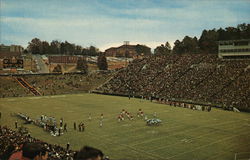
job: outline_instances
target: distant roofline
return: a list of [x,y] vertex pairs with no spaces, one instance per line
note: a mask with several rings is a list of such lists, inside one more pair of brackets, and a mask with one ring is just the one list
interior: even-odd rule
[[[127,44],[123,44],[117,47],[111,47],[104,50],[106,51],[112,49],[116,49],[121,48],[125,46],[132,47],[136,47],[137,45],[141,45],[143,44],[138,44],[134,45],[130,44],[126,45]],[[149,48],[151,48],[147,46],[147,45],[143,45],[145,46]]]
[[24,47],[22,45],[16,44],[4,45],[6,44],[0,44],[0,46],[10,47],[11,46],[17,46]]

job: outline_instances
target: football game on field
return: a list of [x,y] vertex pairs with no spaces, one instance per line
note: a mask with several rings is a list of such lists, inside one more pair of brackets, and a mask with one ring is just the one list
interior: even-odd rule
[[[112,155],[112,159],[134,159],[143,160],[160,159],[183,160],[190,159],[199,160],[203,159],[212,160],[227,160],[232,158],[236,153],[243,152],[247,152],[250,146],[250,118],[248,113],[237,113],[214,108],[210,112],[202,111],[156,103],[143,99],[103,95],[87,94],[56,95],[54,96],[7,98],[1,99],[0,108],[2,115],[0,125],[7,125],[15,131],[15,121],[20,126],[26,127],[30,132],[32,137],[54,144],[57,144],[64,147],[69,142],[71,149],[78,150],[84,145],[89,145],[94,146],[100,149],[108,156]],[[67,133],[65,130],[62,135],[56,137],[52,136],[42,128],[32,124],[24,124],[24,121],[13,113],[21,113],[28,116],[33,120],[40,119],[40,115],[52,116],[56,118],[59,126],[59,121],[62,117],[65,124],[67,122]],[[145,116],[149,118],[159,118],[162,122],[157,126],[150,126],[146,124]],[[124,110],[134,117],[132,120],[125,116],[123,120],[119,121],[117,117],[122,111]],[[85,128],[83,132],[78,131],[78,124],[81,122],[85,124]],[[138,116],[137,115],[139,109],[144,112],[144,117]],[[74,129],[74,123],[77,123],[77,130]],[[99,122],[103,118],[101,127]]]

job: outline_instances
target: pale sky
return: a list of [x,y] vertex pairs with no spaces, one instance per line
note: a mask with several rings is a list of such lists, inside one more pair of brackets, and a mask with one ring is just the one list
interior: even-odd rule
[[250,0],[157,0],[0,0],[0,12],[1,16],[0,31],[0,42],[7,45],[12,44],[19,44],[26,47],[31,39],[36,37],[42,40],[50,41],[54,40],[67,41],[86,47],[93,45],[99,48],[103,51],[109,47],[122,45],[124,41],[130,41],[130,44],[143,44],[147,45],[153,49],[157,46],[168,41],[172,44],[177,39],[181,40],[186,35],[199,37],[203,29],[224,28],[230,26],[236,27],[239,23],[250,23]]

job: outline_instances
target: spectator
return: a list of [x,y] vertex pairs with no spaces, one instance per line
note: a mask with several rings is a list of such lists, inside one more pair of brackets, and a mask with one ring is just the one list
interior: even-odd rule
[[85,146],[79,151],[79,153],[77,155],[77,160],[101,160],[103,159],[103,155],[102,151],[91,147]]
[[22,150],[15,153],[8,159],[11,160],[47,160],[48,156],[48,152],[46,151],[45,146],[44,148],[41,144],[35,143],[25,143],[22,148]]
[[171,99],[183,101],[201,102],[206,103],[217,104],[235,107],[246,111],[250,111],[250,99],[248,98],[250,90],[250,59],[236,60],[223,60],[214,55],[198,54],[184,54],[182,55],[154,56],[146,57],[142,59],[137,59],[128,65],[128,67],[121,70],[107,83],[97,89],[99,92],[104,93],[120,95],[132,96],[142,97],[151,97],[150,99]]
[[[0,157],[3,159],[11,159],[13,160],[22,158],[23,154],[25,155],[23,156],[28,156],[27,158],[31,158],[26,154],[35,153],[37,153],[37,150],[38,149],[42,151],[39,151],[39,156],[42,160],[46,159],[47,155],[49,160],[56,160],[71,159],[75,156],[76,152],[71,150],[67,150],[57,145],[48,144],[32,137],[18,132],[16,132],[6,127],[1,127],[0,125]],[[34,143],[40,143],[34,145],[39,147],[32,147]],[[34,148],[35,150],[31,150],[29,149],[30,147]],[[9,156],[12,155],[11,157]]]

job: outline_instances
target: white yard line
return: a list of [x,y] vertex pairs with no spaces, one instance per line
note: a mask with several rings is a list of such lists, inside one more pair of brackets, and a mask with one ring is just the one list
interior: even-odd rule
[[[180,142],[179,142],[172,144],[164,146],[151,150],[152,151],[160,150],[165,148],[169,148],[167,147],[172,146],[183,143],[183,141],[182,141]],[[203,134],[199,136],[193,138],[187,139],[190,140],[195,140],[203,137],[209,135],[211,135],[211,133],[205,133],[207,134]],[[212,133],[221,132],[219,131],[215,131]],[[244,129],[246,128],[242,128],[240,129]],[[236,128],[235,126],[234,128]]]
[[[107,139],[105,139],[106,142],[111,144],[114,145],[113,147],[116,145],[131,149],[136,152],[140,154],[144,154],[150,156],[152,160],[159,159],[165,160],[164,159],[164,158],[160,156],[150,153],[146,152],[142,150],[139,150],[128,145],[116,143],[113,141],[111,141]],[[86,133],[90,136],[93,136],[93,133],[89,132],[91,133]],[[100,138],[95,138],[97,139],[101,139],[103,141],[102,137]]]
[[246,133],[248,134],[244,133],[246,134],[235,135],[224,138],[208,144],[207,145],[199,146],[201,147],[196,147],[195,149],[188,151],[177,154],[170,157],[165,158],[168,159],[172,159],[178,156],[189,153],[193,152],[202,148],[204,148],[211,145],[222,142],[229,139],[236,137],[245,135],[249,135],[250,133]]
[[236,146],[242,146],[240,147],[244,146],[248,146],[249,145],[250,147],[250,143],[246,143],[246,144],[241,145],[243,144],[234,145],[236,144],[230,145],[229,149],[227,148],[226,147],[226,151],[222,151],[218,152],[213,156],[208,158],[207,160],[214,160],[214,158],[218,157],[225,154],[225,153],[229,153],[227,152],[232,148]]
[[[181,133],[184,133],[191,130],[195,130],[199,129],[203,127],[209,127],[218,126],[233,122],[240,121],[242,120],[236,120],[234,121],[228,121],[224,123],[220,123],[213,125],[204,126],[200,126],[195,128],[191,128],[184,131]],[[166,138],[167,137],[175,135],[178,135],[179,133],[175,134],[169,135],[165,137],[160,137],[153,139],[149,139],[149,140],[138,143],[136,143],[130,146],[134,146],[147,143],[150,142],[151,142],[157,139],[157,140]]]

